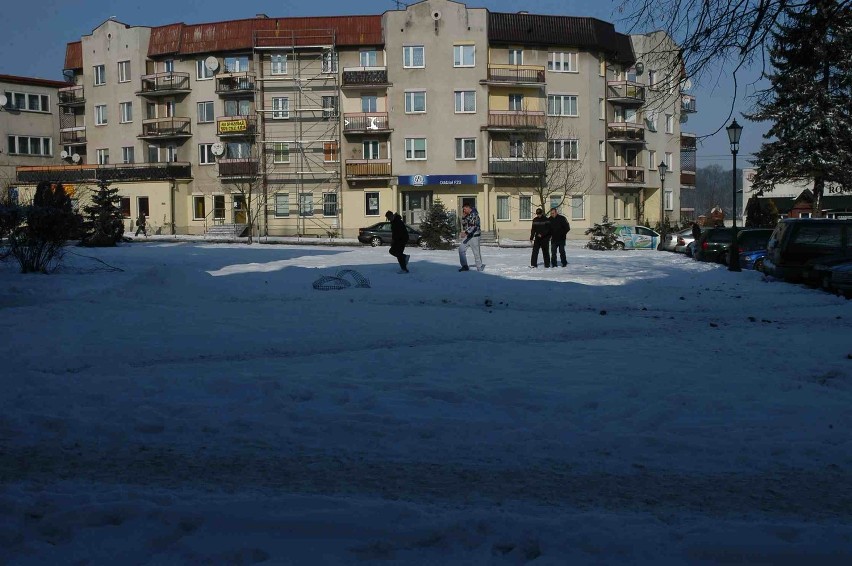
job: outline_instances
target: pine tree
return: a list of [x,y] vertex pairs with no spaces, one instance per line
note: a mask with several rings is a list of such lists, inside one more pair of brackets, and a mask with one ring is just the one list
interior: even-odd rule
[[595,250],[612,250],[617,249],[617,239],[615,233],[615,224],[604,217],[601,223],[596,223],[590,228],[585,231],[585,234],[590,236],[589,242],[584,247]]
[[98,190],[93,193],[91,204],[84,207],[84,234],[81,244],[85,246],[100,247],[114,246],[122,239],[124,231],[124,220],[120,208],[120,199],[117,188],[111,188],[107,182],[101,182],[98,186]]
[[773,35],[773,41],[769,51],[773,73],[767,76],[771,84],[758,103],[756,112],[748,117],[755,121],[771,121],[772,125],[764,138],[775,140],[763,143],[754,160],[756,170],[754,187],[769,190],[777,183],[796,181],[814,182],[813,216],[821,216],[821,199],[826,183],[836,183],[846,188],[852,188],[852,180],[848,173],[852,157],[852,117],[849,110],[852,105],[852,7],[847,0],[815,0],[785,10],[786,20]]
[[450,241],[455,233],[453,218],[440,199],[436,199],[432,205],[428,209],[424,220],[420,225],[419,229],[427,246],[432,249],[450,249],[451,245]]
[[760,199],[758,194],[750,198],[746,206],[746,213],[745,228],[774,228],[778,220],[778,211],[772,199]]

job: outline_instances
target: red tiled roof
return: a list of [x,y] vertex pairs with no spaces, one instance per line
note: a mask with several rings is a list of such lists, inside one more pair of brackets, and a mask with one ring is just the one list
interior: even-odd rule
[[83,64],[82,51],[82,42],[80,41],[68,43],[66,47],[65,63],[63,69],[82,69]]
[[69,86],[69,83],[62,81],[58,81],[46,79],[0,74],[0,82],[25,85],[61,88]]

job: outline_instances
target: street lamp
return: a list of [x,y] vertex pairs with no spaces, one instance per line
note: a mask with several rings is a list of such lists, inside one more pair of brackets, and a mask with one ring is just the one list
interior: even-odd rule
[[743,127],[734,119],[726,129],[728,134],[733,159],[732,186],[732,194],[733,198],[732,205],[732,215],[733,229],[732,242],[730,247],[728,267],[729,271],[741,271],[739,263],[739,251],[737,243],[737,225],[736,220],[737,216],[736,197],[736,188],[737,172],[736,159],[739,148],[739,143]]
[[658,166],[658,168],[661,186],[660,195],[661,203],[660,208],[661,212],[660,217],[660,224],[661,240],[657,249],[662,251],[666,236],[666,226],[664,222],[665,193],[664,186],[665,178],[668,168],[664,160]]

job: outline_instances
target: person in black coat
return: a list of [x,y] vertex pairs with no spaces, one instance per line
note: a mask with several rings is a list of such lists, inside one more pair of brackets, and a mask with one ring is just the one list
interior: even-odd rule
[[400,215],[387,210],[385,217],[391,224],[392,243],[389,252],[392,256],[396,257],[403,272],[408,273],[407,267],[410,256],[404,253],[405,247],[409,239],[408,231]]
[[696,242],[700,239],[701,235],[701,229],[698,223],[693,221],[691,229],[693,238]]
[[551,226],[550,261],[553,268],[557,267],[557,249],[559,252],[562,267],[566,267],[568,262],[566,257],[565,246],[568,232],[570,231],[570,225],[566,217],[559,214],[557,208],[551,208],[549,221]]
[[544,263],[546,268],[550,268],[550,260],[549,245],[551,234],[551,227],[549,219],[545,216],[542,209],[539,207],[536,211],[536,215],[532,222],[530,241],[533,242],[533,247],[531,259],[531,267],[536,268],[537,266],[539,251],[543,252]]

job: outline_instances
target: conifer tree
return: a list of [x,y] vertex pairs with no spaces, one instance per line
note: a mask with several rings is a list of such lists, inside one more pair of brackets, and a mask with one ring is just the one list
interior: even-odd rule
[[438,198],[433,203],[427,211],[425,218],[421,223],[419,229],[427,246],[432,249],[449,249],[451,246],[450,242],[454,233],[454,223],[450,213],[446,208],[442,201]]
[[123,238],[124,228],[124,219],[120,209],[120,199],[117,188],[111,188],[107,182],[103,181],[98,184],[98,190],[93,193],[91,204],[84,207],[84,235],[81,242],[83,246],[102,247],[114,246]]
[[589,242],[584,247],[595,250],[613,250],[618,248],[618,241],[615,232],[615,224],[606,217],[599,223],[594,223],[592,227],[586,230],[585,234],[590,236]]

